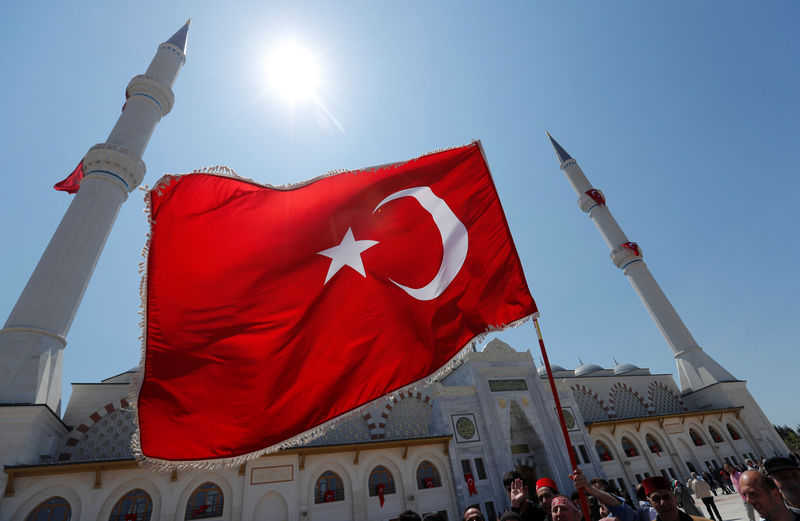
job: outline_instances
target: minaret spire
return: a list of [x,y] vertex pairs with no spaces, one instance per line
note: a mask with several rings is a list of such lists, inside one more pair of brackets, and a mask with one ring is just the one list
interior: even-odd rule
[[592,186],[577,163],[548,133],[562,170],[578,195],[578,205],[594,222],[610,249],[612,262],[621,269],[634,288],[672,350],[677,363],[681,388],[684,393],[698,390],[720,382],[737,380],[732,375],[700,348],[643,261],[641,248],[634,242],[629,241],[607,206],[603,193]]
[[127,101],[117,122],[105,142],[91,147],[83,161],[84,176],[80,187],[0,333],[0,404],[45,404],[58,414],[60,408],[62,352],[66,344],[66,336],[119,210],[128,195],[142,182],[146,170],[141,157],[157,124],[173,107],[174,97],[171,88],[184,62],[188,27],[188,22],[166,42],[160,45],[146,73],[134,77],[128,85],[126,92]]

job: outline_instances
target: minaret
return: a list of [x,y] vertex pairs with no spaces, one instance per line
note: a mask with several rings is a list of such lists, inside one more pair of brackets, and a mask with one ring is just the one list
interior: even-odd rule
[[621,269],[634,288],[672,350],[677,364],[682,393],[697,391],[716,383],[738,381],[733,376],[701,349],[650,272],[642,257],[642,251],[636,243],[630,242],[612,215],[605,201],[603,193],[592,186],[577,163],[548,133],[562,170],[578,195],[578,205],[593,221],[611,250],[610,256],[613,263]]
[[144,178],[145,168],[142,156],[156,125],[172,108],[175,98],[171,89],[184,62],[189,21],[168,40],[160,45],[146,73],[134,77],[127,86],[126,94],[127,100],[121,115],[106,141],[90,148],[83,161],[84,176],[80,187],[0,333],[0,404],[46,404],[56,414],[60,413],[62,352],[66,344],[66,336],[122,203]]

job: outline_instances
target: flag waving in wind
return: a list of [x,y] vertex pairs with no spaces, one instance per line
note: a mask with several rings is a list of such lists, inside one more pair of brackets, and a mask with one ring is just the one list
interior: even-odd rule
[[143,373],[137,398],[137,452],[154,463],[195,462],[253,456],[294,444],[320,431],[329,421],[435,374],[480,335],[523,320],[537,313],[479,142],[400,163],[323,177],[292,188],[272,188],[229,175],[208,172],[164,177],[148,194],[151,216],[151,236],[144,282],[145,326]]

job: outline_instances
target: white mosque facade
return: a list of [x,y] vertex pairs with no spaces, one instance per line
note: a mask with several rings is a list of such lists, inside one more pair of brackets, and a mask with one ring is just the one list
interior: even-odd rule
[[[84,160],[86,178],[0,334],[0,520],[115,520],[126,521],[205,519],[236,520],[391,520],[406,510],[441,513],[445,519],[457,520],[468,505],[479,505],[489,520],[508,506],[501,479],[508,470],[518,469],[528,481],[550,476],[564,493],[571,493],[570,464],[557,418],[555,401],[542,366],[537,368],[530,352],[519,352],[497,339],[466,356],[461,364],[434,383],[387,399],[345,420],[315,442],[255,459],[232,469],[179,468],[163,471],[140,467],[132,455],[133,412],[128,397],[133,370],[96,383],[77,383],[61,416],[61,365],[68,330],[120,205],[145,175],[141,155],[156,124],[173,106],[172,86],[185,59],[188,24],[161,46],[146,73],[131,80],[126,107],[106,142],[92,148]],[[580,207],[589,214],[609,244],[612,260],[630,280],[676,356],[680,388],[670,374],[658,374],[624,363],[608,369],[586,363],[573,370],[552,367],[575,458],[586,475],[607,477],[628,495],[645,476],[662,475],[674,478],[746,459],[784,455],[789,452],[745,386],[697,346],[642,261],[639,246],[628,241],[609,212],[602,194],[590,185],[575,161],[553,140],[561,167],[578,193]]]

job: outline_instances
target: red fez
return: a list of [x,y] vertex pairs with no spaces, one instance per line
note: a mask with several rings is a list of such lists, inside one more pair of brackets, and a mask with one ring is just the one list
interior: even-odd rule
[[672,490],[668,480],[661,476],[653,476],[645,479],[642,483],[646,495],[648,495],[655,491],[660,490]]
[[540,488],[545,487],[549,488],[557,492],[557,487],[555,483],[552,479],[548,478],[542,478],[537,481],[535,487],[537,491]]

